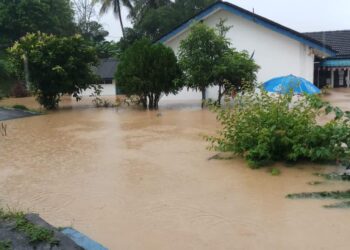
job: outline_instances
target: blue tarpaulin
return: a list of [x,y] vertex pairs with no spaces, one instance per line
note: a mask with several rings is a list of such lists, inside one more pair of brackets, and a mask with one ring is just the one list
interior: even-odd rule
[[289,75],[287,76],[286,76],[274,78],[268,81],[263,84],[263,87],[266,91],[275,93],[284,94],[288,93],[293,92],[293,94],[318,94],[321,92],[320,91],[315,85],[303,78],[294,76],[295,75]]

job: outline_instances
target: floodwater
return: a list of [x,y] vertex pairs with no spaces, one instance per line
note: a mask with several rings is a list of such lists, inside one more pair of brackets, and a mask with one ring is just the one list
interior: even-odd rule
[[[207,145],[202,135],[213,134],[219,127],[213,114],[206,110],[200,110],[196,104],[192,106],[167,104],[158,112],[146,112],[133,109],[120,110],[110,109],[96,109],[88,106],[89,100],[71,107],[70,100],[66,99],[61,110],[40,116],[7,121],[8,137],[0,137],[0,205],[38,213],[54,226],[72,226],[111,249],[270,249],[349,249],[350,210],[324,209],[322,205],[334,203],[330,200],[289,200],[284,197],[287,193],[349,189],[349,183],[335,182],[314,186],[306,184],[319,179],[313,173],[333,170],[331,166],[300,164],[292,168],[279,164],[282,174],[277,177],[270,176],[267,169],[250,170],[241,159],[221,160],[207,160],[216,153],[206,150]],[[350,91],[336,90],[326,98],[344,108],[350,108]],[[22,102],[35,108],[34,100],[28,99],[6,100],[6,104]]]

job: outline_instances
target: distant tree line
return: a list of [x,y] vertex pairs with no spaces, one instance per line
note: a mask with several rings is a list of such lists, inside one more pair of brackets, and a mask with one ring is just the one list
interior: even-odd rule
[[[117,55],[117,44],[106,40],[108,33],[97,20],[96,3],[91,0],[39,0],[16,0],[12,1],[6,0],[0,0],[0,94],[20,97],[29,92],[25,88],[24,80],[31,81],[32,93],[45,93],[47,92],[40,88],[44,86],[43,79],[46,79],[47,86],[51,86],[52,91],[61,91],[56,94],[60,95],[71,92],[72,87],[80,86],[79,91],[75,91],[77,95],[82,90],[98,82],[94,76],[94,83],[90,81],[85,81],[90,84],[78,85],[74,76],[70,74],[75,72],[67,68],[62,67],[64,64],[63,60],[57,61],[54,57],[50,58],[47,55],[43,61],[52,66],[51,72],[43,71],[38,75],[35,73],[40,67],[35,60],[41,57],[32,53],[35,49],[37,45],[50,41],[51,47],[46,47],[48,54],[55,55],[57,49],[53,47],[53,40],[67,42],[69,48],[70,42],[75,41],[75,47],[70,50],[66,48],[60,52],[61,59],[65,58],[70,59],[69,63],[77,68],[84,68],[85,63],[89,65],[89,69],[84,72],[86,76],[92,76],[92,66],[97,64],[95,58],[105,58]],[[65,88],[53,87],[52,82],[58,82],[63,79],[52,79],[49,81],[46,74],[51,73],[60,66],[64,70],[66,85],[70,85],[69,91]],[[74,53],[74,51],[89,50],[89,55],[93,52],[93,58]],[[27,79],[24,74],[25,64],[30,72]],[[31,50],[23,44],[29,44],[29,39],[33,46]],[[57,106],[54,100],[47,108],[52,108]],[[22,49],[16,51],[16,46],[22,47]],[[77,39],[77,34],[82,37]],[[34,35],[37,39],[32,39]],[[47,98],[53,100],[56,98]],[[10,49],[13,45],[14,49]]]
[[[73,95],[79,100],[82,91],[96,85],[98,80],[91,69],[98,64],[98,59],[114,56],[120,61],[116,77],[119,86],[126,95],[138,95],[144,108],[158,108],[158,103],[162,95],[176,93],[184,87],[193,88],[202,92],[205,100],[205,89],[214,85],[219,86],[218,101],[233,88],[238,91],[244,86],[252,86],[258,67],[246,52],[239,52],[231,48],[230,41],[224,37],[230,27],[225,27],[224,22],[220,23],[216,29],[210,28],[202,24],[194,25],[187,39],[181,41],[180,52],[177,58],[172,50],[159,43],[154,43],[159,37],[215,1],[215,0],[88,0],[18,0],[12,1],[0,0],[0,76],[0,90],[6,91],[9,82],[17,80],[25,80],[30,83],[32,93],[36,95],[39,102],[48,109],[57,108],[61,95],[68,94]],[[106,40],[108,33],[97,20],[96,6],[100,6],[100,15],[111,9],[119,20],[124,36],[117,42],[110,42]],[[125,28],[121,16],[122,5],[127,8],[132,27]]]

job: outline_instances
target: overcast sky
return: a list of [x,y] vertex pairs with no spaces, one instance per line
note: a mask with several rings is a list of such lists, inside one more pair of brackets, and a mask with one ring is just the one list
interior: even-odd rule
[[[350,29],[350,16],[349,12],[350,8],[350,0],[269,0],[227,0],[227,1],[251,11],[254,8],[256,14],[258,14],[300,32],[337,30]],[[109,13],[101,18],[100,21],[104,27],[110,34],[108,38],[110,40],[118,41],[121,36],[121,31],[119,21],[114,17],[112,13]],[[127,10],[123,8],[123,18],[126,26],[130,26],[130,23],[127,18]]]

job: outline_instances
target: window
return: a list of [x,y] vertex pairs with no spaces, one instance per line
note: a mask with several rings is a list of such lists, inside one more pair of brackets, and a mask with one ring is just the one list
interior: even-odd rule
[[102,79],[101,84],[113,84],[113,80],[111,79]]

